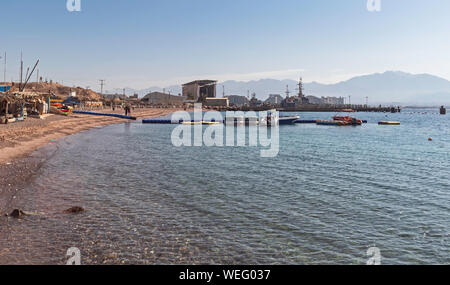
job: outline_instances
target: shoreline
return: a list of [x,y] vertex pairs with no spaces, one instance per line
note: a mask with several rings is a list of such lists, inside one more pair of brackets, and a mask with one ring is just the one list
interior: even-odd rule
[[[51,115],[43,119],[29,119],[25,121],[6,125],[0,125],[0,165],[11,163],[16,159],[26,157],[38,148],[64,137],[97,127],[109,125],[129,121],[129,120],[111,117],[105,117],[75,114],[67,117],[56,115]],[[136,109],[131,114],[138,119],[166,116],[174,112],[182,110],[178,108],[170,109],[146,108],[142,109]],[[112,112],[108,109],[99,111],[100,112],[105,111]]]
[[[0,125],[0,215],[2,216],[12,210],[20,204],[20,193],[28,184],[42,164],[46,161],[46,156],[34,156],[33,153],[37,150],[59,140],[59,139],[84,131],[99,127],[126,122],[130,120],[111,117],[103,117],[88,115],[79,115],[75,114],[67,117],[56,115],[51,115],[44,119],[29,119],[23,122],[6,125]],[[159,117],[164,116],[183,109],[168,109],[147,108],[143,109],[137,109],[131,114],[138,119]],[[109,109],[104,111],[111,112]]]

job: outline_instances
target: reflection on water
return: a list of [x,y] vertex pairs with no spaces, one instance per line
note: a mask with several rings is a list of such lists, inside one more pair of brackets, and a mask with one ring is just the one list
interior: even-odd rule
[[[411,114],[407,112],[400,114],[358,114],[359,118],[369,120],[369,124],[359,127],[327,127],[312,125],[284,126],[280,128],[280,154],[275,158],[261,158],[258,147],[200,147],[176,148],[171,145],[170,134],[174,126],[158,125],[124,124],[105,127],[71,136],[41,151],[54,152],[40,170],[37,178],[19,197],[25,210],[45,212],[43,216],[31,216],[21,220],[0,219],[2,246],[0,260],[4,263],[64,264],[68,247],[80,247],[83,264],[97,263],[158,264],[365,264],[367,248],[374,246],[379,247],[385,264],[410,263],[449,263],[450,194],[449,167],[449,116],[439,116],[436,111],[426,114]],[[87,212],[76,215],[63,214],[64,210],[74,205],[86,207]],[[377,126],[377,120],[402,120],[402,126]],[[331,118],[332,114],[301,113],[303,119]]]

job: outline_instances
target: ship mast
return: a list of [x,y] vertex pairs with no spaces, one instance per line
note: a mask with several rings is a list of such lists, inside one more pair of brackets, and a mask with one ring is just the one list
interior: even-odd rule
[[298,85],[298,97],[303,98],[304,96],[303,91],[303,87],[302,78],[300,77]]

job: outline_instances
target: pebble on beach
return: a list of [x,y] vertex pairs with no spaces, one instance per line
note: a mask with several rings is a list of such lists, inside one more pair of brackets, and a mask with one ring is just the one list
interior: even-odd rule
[[77,206],[73,207],[72,207],[64,211],[64,213],[80,213],[85,211],[86,210],[82,207]]

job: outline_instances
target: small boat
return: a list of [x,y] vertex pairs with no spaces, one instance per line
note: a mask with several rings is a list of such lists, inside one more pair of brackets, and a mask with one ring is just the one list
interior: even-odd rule
[[279,117],[279,119],[278,121],[280,125],[296,124],[294,123],[301,118],[299,117],[301,116],[282,116],[284,117]]
[[342,121],[346,123],[346,125],[362,125],[363,123],[363,121],[359,119],[351,117],[352,116],[336,116],[332,118],[334,119],[332,120],[338,121]]
[[401,123],[396,121],[381,121],[377,124],[382,125],[401,125]]

